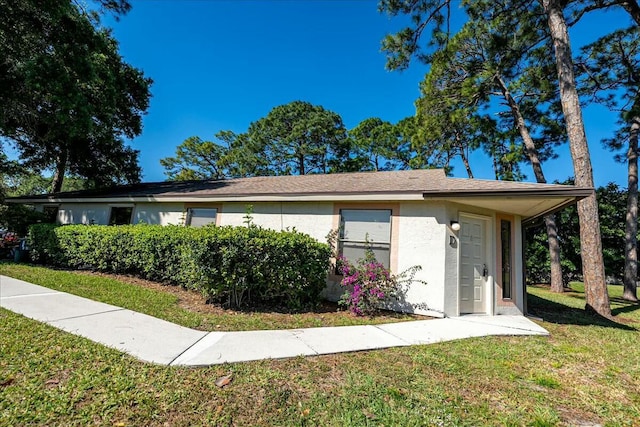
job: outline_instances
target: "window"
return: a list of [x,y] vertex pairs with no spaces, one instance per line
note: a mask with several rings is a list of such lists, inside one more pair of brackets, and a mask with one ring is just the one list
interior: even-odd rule
[[352,262],[365,258],[366,252],[368,248],[374,252],[376,259],[389,269],[390,264],[391,220],[391,210],[342,209],[340,213],[339,253],[347,259]]
[[187,208],[187,215],[186,224],[195,227],[200,227],[209,224],[216,224],[217,208]]
[[58,213],[59,207],[56,205],[52,206],[44,206],[43,209],[43,214],[47,223],[56,223],[58,218]]
[[512,299],[511,260],[512,256],[511,239],[511,222],[507,220],[500,220],[501,252],[502,269],[501,273],[502,283],[502,299]]
[[123,225],[130,224],[133,212],[133,207],[112,207],[111,210],[109,222],[109,225]]

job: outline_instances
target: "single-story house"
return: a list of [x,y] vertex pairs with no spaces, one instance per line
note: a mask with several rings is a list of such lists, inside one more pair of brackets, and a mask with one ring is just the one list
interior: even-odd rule
[[[523,227],[528,223],[592,194],[593,189],[573,186],[455,178],[447,177],[443,170],[413,170],[409,171],[369,172],[322,175],[284,176],[178,182],[143,183],[99,190],[80,191],[7,199],[8,202],[30,204],[64,224],[122,224],[133,223],[201,225],[207,224],[243,226],[248,205],[252,205],[253,224],[278,230],[294,228],[321,241],[333,230],[339,230],[338,249],[345,258],[354,260],[363,255],[366,245],[371,245],[378,259],[397,274],[417,265],[421,266],[399,309],[437,316],[456,316],[467,313],[500,314],[526,313],[523,252]],[[336,299],[340,290],[338,276],[329,273],[326,295]]]

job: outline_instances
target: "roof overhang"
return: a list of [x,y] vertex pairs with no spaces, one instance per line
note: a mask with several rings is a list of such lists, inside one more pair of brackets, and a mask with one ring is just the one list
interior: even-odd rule
[[525,225],[534,221],[542,216],[556,212],[581,200],[593,194],[594,190],[590,188],[583,188],[574,187],[560,189],[556,188],[536,189],[509,191],[484,192],[480,191],[424,193],[424,200],[444,200],[464,205],[493,210],[509,214],[521,216]]
[[593,194],[594,189],[569,186],[547,186],[549,187],[502,190],[470,190],[418,192],[414,191],[398,192],[379,192],[355,193],[351,192],[329,193],[291,193],[283,194],[269,193],[236,195],[230,194],[209,195],[187,194],[168,194],[127,196],[119,195],[108,196],[80,197],[73,195],[53,195],[34,197],[7,198],[6,203],[37,204],[85,203],[105,203],[109,204],[128,203],[222,203],[236,202],[241,203],[264,202],[336,202],[426,201],[444,201],[521,216],[524,222],[530,222],[542,216],[561,209]]

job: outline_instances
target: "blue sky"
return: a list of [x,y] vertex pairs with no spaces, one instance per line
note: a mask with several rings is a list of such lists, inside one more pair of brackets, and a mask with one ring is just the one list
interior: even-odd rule
[[[378,12],[376,0],[210,0],[132,0],[133,10],[117,22],[107,18],[103,23],[113,28],[124,58],[153,79],[151,106],[145,119],[143,134],[130,143],[139,151],[144,181],[156,181],[166,179],[158,159],[173,155],[178,144],[191,135],[213,140],[213,134],[221,130],[245,131],[250,123],[266,115],[273,107],[296,100],[308,101],[340,114],[349,129],[368,117],[378,117],[394,123],[415,113],[414,102],[419,95],[419,84],[428,68],[416,62],[405,72],[390,72],[384,69],[385,57],[380,51],[380,42],[385,34],[398,30],[406,21],[401,17],[391,18]],[[613,162],[613,155],[601,148],[600,140],[613,132],[616,115],[597,106],[584,110],[592,156],[596,186],[612,181],[626,187],[626,166]],[[628,21],[622,12],[589,16],[571,33],[576,43],[585,43],[612,24]],[[558,150],[559,158],[544,165],[549,180],[563,180],[574,174],[568,148]],[[478,152],[471,160],[476,177],[493,179],[491,161]],[[464,167],[455,164],[454,176],[465,177]],[[531,181],[532,173],[525,164],[524,170]]]

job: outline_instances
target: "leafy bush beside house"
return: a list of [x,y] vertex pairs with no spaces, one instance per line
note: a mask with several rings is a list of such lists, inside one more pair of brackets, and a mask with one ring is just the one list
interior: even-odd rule
[[36,211],[31,207],[20,205],[0,205],[0,228],[5,228],[22,236],[26,236],[29,225],[41,222],[46,222],[46,217],[43,213]]
[[330,247],[298,231],[277,231],[255,227],[207,227],[197,228],[176,226],[143,225],[101,226],[36,224],[29,229],[29,241],[32,259],[36,262],[61,267],[78,269],[83,268],[112,273],[130,274],[143,278],[199,290],[212,302],[218,302],[235,307],[248,303],[284,304],[291,309],[316,303],[326,284],[325,280],[330,263]]

